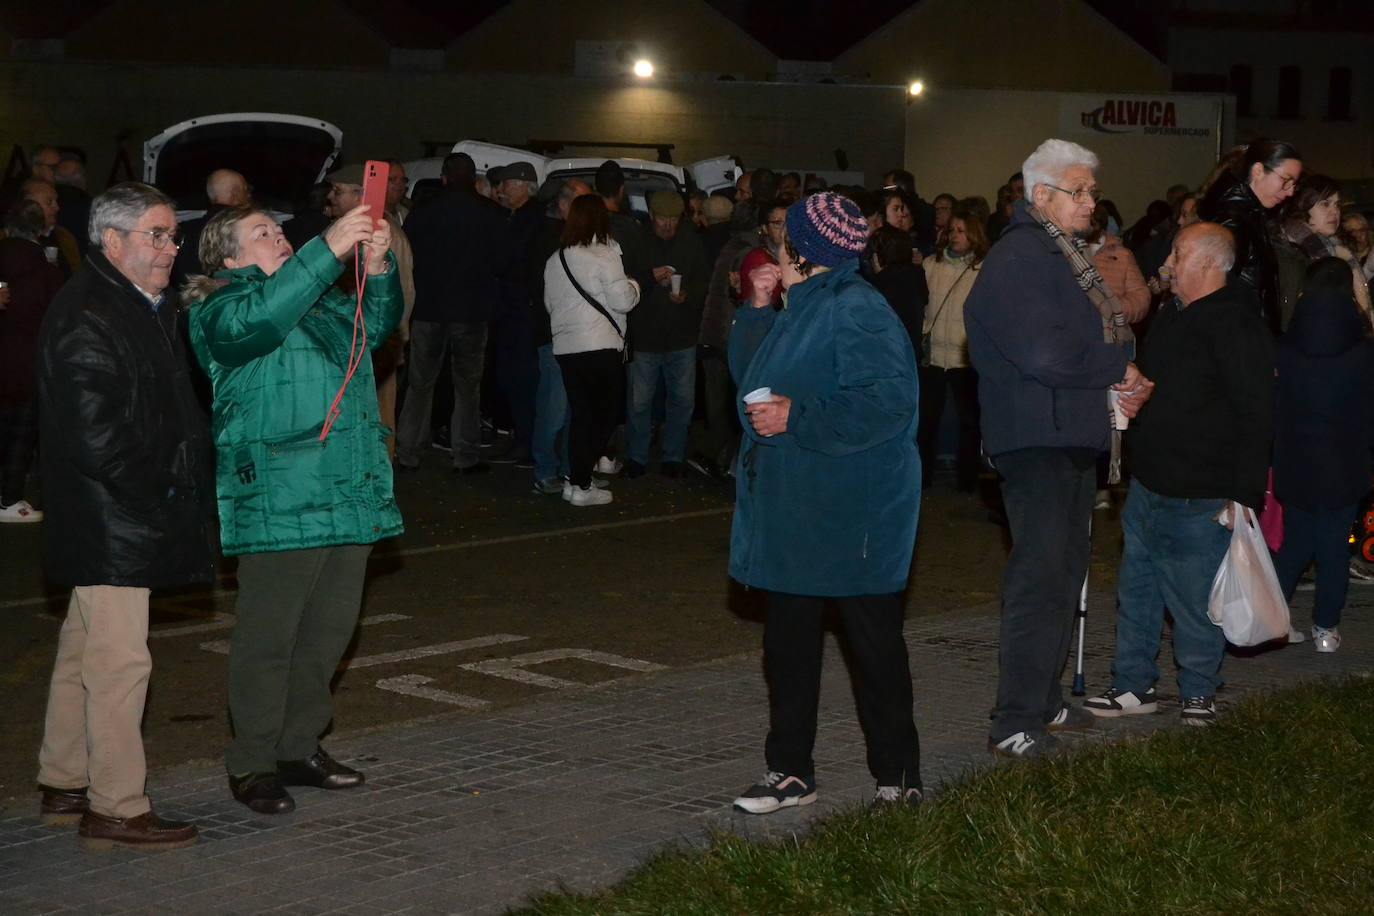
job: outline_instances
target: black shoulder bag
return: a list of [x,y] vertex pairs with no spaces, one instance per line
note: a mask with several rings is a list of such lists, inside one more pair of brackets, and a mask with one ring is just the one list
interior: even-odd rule
[[568,278],[579,294],[609,322],[622,341],[622,352],[623,362],[627,363],[632,360],[632,355],[628,341],[609,311],[594,298],[582,287],[573,274],[567,262],[565,254],[566,249],[560,248],[559,253],[560,262]]

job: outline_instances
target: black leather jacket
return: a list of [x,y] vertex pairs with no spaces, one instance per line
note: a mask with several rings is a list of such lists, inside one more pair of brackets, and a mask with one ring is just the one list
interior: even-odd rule
[[69,586],[107,585],[158,588],[208,581],[213,571],[207,525],[213,505],[213,460],[206,418],[194,395],[184,343],[178,331],[174,295],[154,313],[146,297],[95,249],[50,305],[40,333],[37,362],[41,452],[45,502],[45,566],[50,579]]
[[1280,333],[1281,321],[1278,294],[1278,267],[1268,231],[1267,212],[1247,184],[1226,173],[1214,183],[1200,204],[1199,211],[1202,220],[1223,225],[1234,234],[1236,245],[1235,263],[1229,275],[1230,280],[1238,280],[1256,291],[1259,298],[1262,318],[1275,334]]

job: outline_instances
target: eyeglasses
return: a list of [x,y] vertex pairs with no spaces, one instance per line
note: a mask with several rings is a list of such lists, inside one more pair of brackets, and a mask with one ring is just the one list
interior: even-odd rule
[[150,236],[151,245],[156,250],[163,250],[169,242],[176,248],[181,248],[185,238],[183,233],[178,229],[169,229],[161,228],[150,230],[120,229],[121,232],[143,234]]
[[1050,184],[1044,186],[1068,194],[1075,204],[1081,204],[1090,199],[1094,204],[1098,202],[1102,199],[1103,195],[1100,189],[1094,188],[1083,188],[1075,190],[1070,190]]
[[1281,189],[1285,191],[1290,190],[1294,188],[1298,178],[1285,175],[1274,170],[1270,170],[1272,174],[1276,174],[1282,179],[1281,184]]

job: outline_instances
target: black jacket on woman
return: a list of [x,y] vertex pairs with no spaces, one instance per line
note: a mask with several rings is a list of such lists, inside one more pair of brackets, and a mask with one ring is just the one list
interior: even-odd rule
[[1278,269],[1268,230],[1267,212],[1246,183],[1228,173],[1222,175],[1207,192],[1199,207],[1202,220],[1223,225],[1232,232],[1236,244],[1235,261],[1228,279],[1242,282],[1257,293],[1264,321],[1276,335],[1280,330],[1280,313],[1278,295]]
[[1309,510],[1344,507],[1357,502],[1371,487],[1371,449],[1374,445],[1374,401],[1369,392],[1374,373],[1374,343],[1364,337],[1361,317],[1351,296],[1324,292],[1307,294],[1299,300],[1286,335],[1278,343],[1276,350],[1277,373],[1274,459],[1275,493],[1281,501]]
[[41,328],[37,357],[41,451],[45,504],[45,562],[49,578],[69,586],[107,585],[158,588],[209,580],[213,570],[206,528],[214,500],[212,453],[206,418],[193,393],[186,350],[178,330],[175,296],[170,296],[157,308],[98,251],[93,250],[52,302]]

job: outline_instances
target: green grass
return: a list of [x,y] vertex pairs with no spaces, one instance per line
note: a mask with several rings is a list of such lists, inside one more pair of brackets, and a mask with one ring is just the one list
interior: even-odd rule
[[1223,709],[1222,724],[1212,729],[1169,729],[1142,741],[1086,745],[1061,758],[990,768],[943,792],[938,799],[916,810],[844,812],[821,820],[803,840],[767,844],[720,832],[706,851],[671,851],[658,855],[619,885],[595,895],[547,894],[532,899],[526,914],[888,914],[927,913],[1374,914],[1374,701],[1368,679],[1306,685]]

